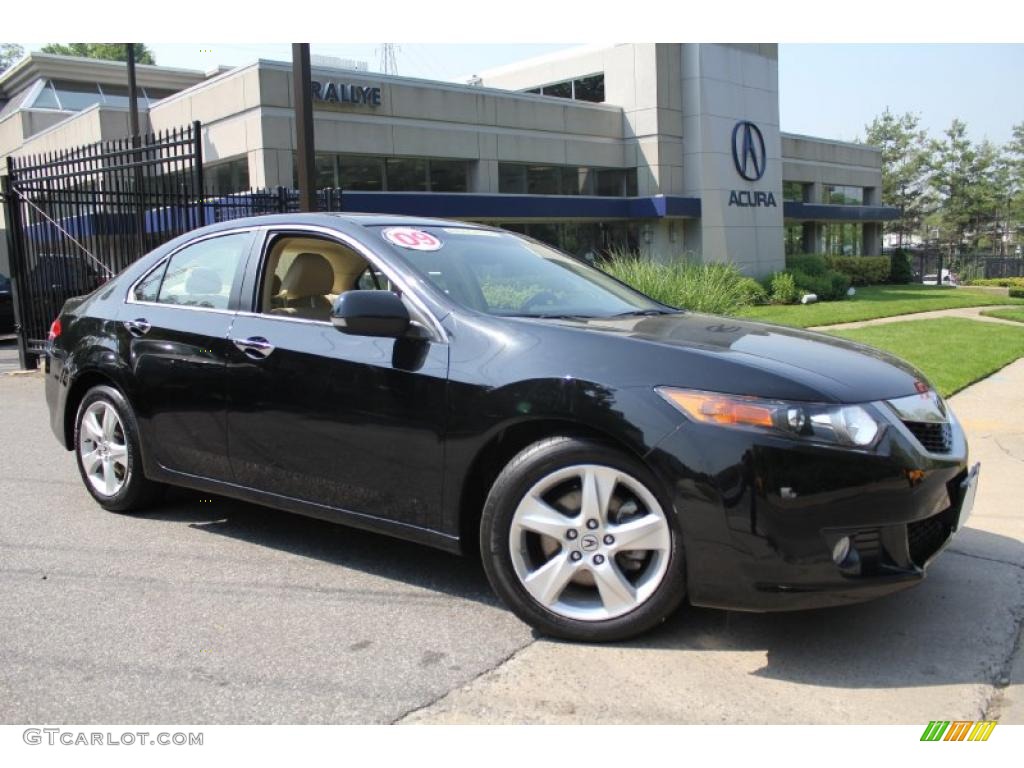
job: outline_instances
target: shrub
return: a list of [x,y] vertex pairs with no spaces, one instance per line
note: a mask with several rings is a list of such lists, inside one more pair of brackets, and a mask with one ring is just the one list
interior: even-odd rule
[[769,281],[769,286],[770,296],[773,303],[784,304],[791,304],[795,303],[800,299],[801,295],[792,274],[783,271],[773,274]]
[[889,279],[892,284],[908,284],[912,282],[913,278],[913,271],[909,255],[902,251],[895,251],[890,258],[890,272]]
[[1011,287],[1009,290],[1009,296],[1015,298],[1024,298],[1024,287],[1019,288]]
[[967,285],[976,286],[1002,287],[1015,288],[1020,288],[1024,289],[1024,277],[1009,277],[1005,278],[974,279],[967,281]]
[[825,275],[829,269],[824,256],[813,254],[797,254],[795,255],[787,255],[785,259],[787,271],[795,273],[798,272],[812,277]]
[[884,283],[890,279],[891,269],[891,263],[889,257],[879,256],[826,256],[824,260],[829,269],[839,272],[848,277],[853,285],[870,285]]
[[670,306],[715,314],[731,314],[749,302],[747,280],[733,264],[694,264],[679,258],[665,264],[641,258],[630,252],[614,252],[599,265],[606,272],[654,299]]
[[769,303],[769,294],[765,287],[755,279],[748,277],[742,277],[739,282],[739,288],[744,298],[744,305],[750,305],[765,304]]
[[[786,256],[787,271],[793,275],[797,288],[804,292],[816,294],[819,300],[833,300],[843,298],[851,283],[851,276],[830,267],[830,259],[836,259],[840,263],[861,261],[861,257],[834,257],[815,254],[800,254]],[[887,273],[888,261],[884,259]],[[877,272],[878,265],[874,266]],[[855,269],[851,267],[851,272]]]
[[831,281],[832,295],[834,299],[839,299],[846,298],[852,283],[851,277],[839,271],[834,271],[831,276]]
[[791,273],[798,289],[804,293],[814,293],[821,301],[834,300],[845,298],[846,293],[850,286],[850,278],[836,271],[827,270],[822,274],[810,274],[794,269]]

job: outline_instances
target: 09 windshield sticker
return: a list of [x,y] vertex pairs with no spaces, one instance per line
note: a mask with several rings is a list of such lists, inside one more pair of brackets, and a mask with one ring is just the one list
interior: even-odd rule
[[443,247],[442,241],[431,233],[418,229],[407,227],[394,227],[383,230],[382,235],[389,243],[405,249],[423,251],[437,251]]

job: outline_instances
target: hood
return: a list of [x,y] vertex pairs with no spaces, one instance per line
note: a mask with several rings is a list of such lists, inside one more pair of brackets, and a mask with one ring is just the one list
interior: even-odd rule
[[[663,365],[643,366],[636,376],[638,385],[662,384],[765,397],[854,403],[896,398],[919,392],[924,376],[907,362],[880,350],[824,334],[727,317],[685,312],[680,314],[602,319],[559,320],[561,326],[649,345],[669,361],[670,374]],[[669,381],[650,382],[648,374],[652,368]],[[664,355],[667,350],[677,350],[684,355]]]

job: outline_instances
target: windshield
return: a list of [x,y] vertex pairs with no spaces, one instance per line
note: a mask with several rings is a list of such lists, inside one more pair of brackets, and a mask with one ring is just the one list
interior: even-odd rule
[[466,307],[498,316],[533,317],[607,317],[632,314],[660,314],[674,311],[621,284],[604,273],[552,248],[511,233],[456,227],[379,227],[381,235],[427,279],[456,302]]

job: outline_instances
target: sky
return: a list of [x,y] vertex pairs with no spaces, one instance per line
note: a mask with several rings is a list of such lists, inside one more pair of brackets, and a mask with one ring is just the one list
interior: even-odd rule
[[[1006,143],[1014,124],[1024,123],[1024,86],[1020,83],[1024,67],[1024,45],[992,44],[895,44],[873,45],[847,44],[784,44],[780,46],[779,77],[781,124],[785,131],[842,140],[864,137],[864,126],[887,107],[898,113],[910,111],[921,115],[921,126],[937,138],[956,116],[965,121],[972,139]],[[574,44],[399,44],[396,56],[399,75],[460,82],[480,71],[567,48]],[[290,60],[290,44],[204,44],[150,44],[159,64],[207,70],[218,65],[242,65],[258,58]],[[380,44],[312,44],[311,53],[366,61],[372,71],[380,68]],[[26,50],[40,47],[39,43],[26,43]]]

